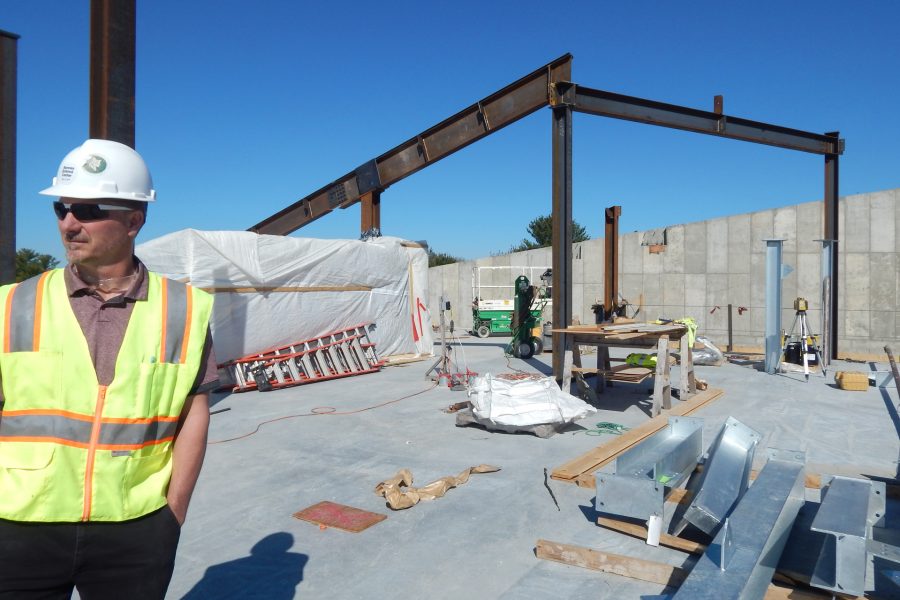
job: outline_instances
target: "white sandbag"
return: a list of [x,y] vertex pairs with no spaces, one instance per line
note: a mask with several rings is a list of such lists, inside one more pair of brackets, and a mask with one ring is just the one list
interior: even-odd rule
[[468,392],[474,415],[481,424],[491,423],[501,426],[508,431],[508,427],[527,427],[546,424],[565,425],[595,413],[596,409],[574,396],[559,389],[553,378],[545,377],[512,381],[496,377],[489,373],[476,377]]

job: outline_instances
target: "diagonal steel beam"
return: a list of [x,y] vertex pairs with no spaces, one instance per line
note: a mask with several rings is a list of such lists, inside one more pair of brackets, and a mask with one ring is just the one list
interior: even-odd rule
[[574,95],[573,110],[589,114],[628,120],[728,138],[747,141],[824,155],[840,155],[843,151],[843,141],[830,135],[813,133],[721,114],[578,86]]
[[404,178],[474,142],[548,105],[556,82],[571,80],[572,55],[566,54],[463,110],[312,193],[248,229],[263,234],[286,235],[338,208],[346,208],[358,202],[364,194],[374,191],[381,191]]

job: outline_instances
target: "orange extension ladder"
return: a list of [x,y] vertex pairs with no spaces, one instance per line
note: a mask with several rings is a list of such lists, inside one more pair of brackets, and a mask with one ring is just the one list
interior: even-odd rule
[[232,360],[220,365],[231,377],[234,383],[232,391],[239,392],[252,390],[267,391],[273,389],[362,374],[376,372],[383,366],[384,362],[378,358],[374,344],[369,340],[368,333],[369,322],[322,335],[316,338]]

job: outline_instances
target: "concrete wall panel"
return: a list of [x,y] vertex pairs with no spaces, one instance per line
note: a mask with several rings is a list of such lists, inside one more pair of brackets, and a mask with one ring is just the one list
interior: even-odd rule
[[[642,320],[693,316],[702,326],[701,332],[723,347],[727,342],[727,305],[734,304],[733,339],[736,345],[763,347],[765,320],[765,238],[785,237],[783,262],[795,270],[783,280],[782,312],[784,328],[789,328],[794,318],[793,301],[797,296],[806,298],[810,305],[809,318],[813,329],[821,328],[820,291],[821,244],[812,241],[822,236],[823,202],[807,203],[667,228],[667,245],[663,253],[653,254],[640,245],[642,232],[620,235],[620,292],[635,311],[643,295]],[[839,307],[838,332],[841,353],[858,352],[881,355],[885,346],[900,335],[900,189],[844,197],[840,200]],[[441,292],[452,301],[458,328],[471,327],[471,311],[465,310],[471,302],[471,268],[475,265],[504,265],[543,266],[551,264],[550,248],[544,248],[429,269],[429,306],[435,314]],[[573,246],[573,314],[583,323],[593,323],[592,304],[602,300],[603,240],[599,238]],[[491,283],[512,286],[508,273],[490,275]],[[740,306],[750,309],[738,315]]]
[[866,194],[846,197],[844,201],[844,209],[845,218],[844,227],[839,232],[842,243],[840,247],[842,251],[849,253],[864,253],[870,251],[870,210]]
[[846,296],[843,305],[847,311],[861,311],[868,310],[870,305],[869,255],[865,253],[847,253],[845,257],[846,265],[845,276],[849,286],[845,286]]
[[727,246],[728,250],[728,273],[749,273],[750,269],[751,227],[751,222],[750,215],[745,214],[728,217],[728,242]]
[[691,274],[705,274],[707,271],[707,243],[706,222],[688,224],[684,226],[684,272]]
[[620,266],[620,273],[626,273],[639,274],[643,273],[643,253],[644,249],[640,244],[640,237],[639,233],[631,233],[626,235],[620,236],[620,254],[622,262]]
[[784,253],[794,253],[798,251],[797,230],[797,212],[795,207],[787,207],[774,210],[773,228],[775,238],[780,238],[785,240],[783,247]]
[[813,241],[822,239],[824,234],[823,225],[823,218],[824,206],[822,202],[809,202],[797,206],[797,243],[801,252],[810,252],[821,248],[821,242]]
[[582,243],[583,251],[582,257],[583,263],[583,280],[585,284],[603,284],[605,274],[604,251],[604,239],[598,238]]
[[663,263],[663,269],[665,273],[685,273],[685,227],[680,225],[667,228],[667,242],[666,251],[662,253]]
[[664,273],[661,278],[662,284],[662,288],[663,304],[666,310],[672,316],[669,318],[679,318],[684,315],[685,295],[685,278],[683,274],[675,273]]
[[707,259],[707,273],[728,273],[728,253],[729,245],[728,220],[723,218],[707,221],[706,227]]
[[896,243],[895,205],[893,194],[889,192],[877,192],[869,195],[871,199],[870,210],[870,229],[871,233],[870,252],[895,252]]
[[749,247],[754,253],[759,252],[765,252],[766,245],[763,240],[775,238],[774,219],[774,211],[761,211],[750,214],[751,222],[751,231],[749,243]]
[[685,297],[685,308],[688,313],[692,315],[707,311],[706,299],[707,279],[706,274],[687,274],[684,279]]

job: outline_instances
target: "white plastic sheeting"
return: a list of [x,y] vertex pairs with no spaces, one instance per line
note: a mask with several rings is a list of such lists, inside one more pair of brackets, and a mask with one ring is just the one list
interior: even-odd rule
[[495,428],[507,431],[524,430],[541,425],[552,425],[556,431],[570,423],[595,413],[596,409],[578,398],[561,390],[552,377],[529,378],[521,380],[510,380],[495,377],[488,373],[483,376],[476,377],[469,391],[469,399],[472,405],[472,411],[477,421],[489,428]]
[[431,320],[425,304],[427,298],[428,260],[426,251],[417,244],[390,237],[373,238],[367,241],[310,239],[257,234],[243,231],[203,231],[186,229],[140,244],[135,253],[152,271],[214,293],[215,303],[211,327],[217,358],[220,362],[317,337],[329,332],[369,322],[376,324],[369,334],[380,357],[404,354],[429,355],[433,354]]

